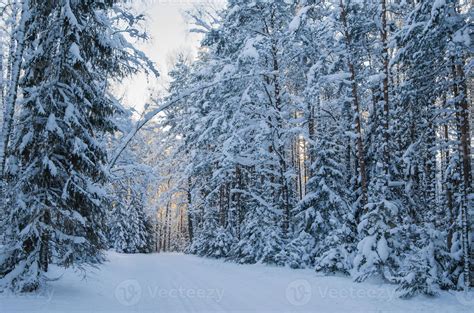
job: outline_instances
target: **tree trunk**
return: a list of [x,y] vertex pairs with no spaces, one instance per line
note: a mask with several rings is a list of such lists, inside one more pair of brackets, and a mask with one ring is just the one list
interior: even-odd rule
[[[40,261],[41,270],[44,272],[48,271],[49,264],[50,250],[50,236],[49,232],[45,231],[41,236]],[[51,223],[51,219],[49,210],[47,210],[42,218],[45,225],[50,225]]]
[[7,94],[5,99],[4,118],[3,125],[0,136],[0,177],[3,177],[8,146],[12,132],[13,120],[15,109],[19,79],[20,75],[23,57],[26,26],[28,20],[29,0],[24,0],[22,8],[21,17],[18,25],[12,33],[11,42],[12,40],[12,47],[14,47],[14,51],[10,51],[10,57],[12,58],[9,76],[10,78],[8,84]]
[[316,141],[315,120],[315,116],[314,105],[308,103],[308,107],[307,105],[309,115],[308,118],[308,134],[310,142],[308,145],[308,154],[309,158],[308,163],[308,176],[307,174],[308,179],[312,177],[313,177],[314,174],[312,169],[312,165],[315,161],[316,159],[316,155],[314,147],[315,139]]
[[[367,174],[362,129],[360,116],[361,116],[355,68],[352,57],[352,38],[348,28],[347,15],[343,1],[340,0],[341,18],[344,28],[344,35],[348,50],[348,66],[351,77],[352,107],[355,115],[354,122],[354,130],[357,135],[356,143],[358,168],[361,190],[361,207],[364,207],[367,203],[368,198],[367,193]],[[356,223],[359,223],[359,218],[360,214],[356,214]]]
[[[387,15],[386,0],[381,0],[381,27],[380,31],[383,48],[382,54],[383,60],[383,70],[384,76],[382,81],[383,101],[383,121],[382,119],[383,127],[383,138],[384,140],[383,159],[384,174],[387,175],[389,174],[389,170],[388,166],[390,157],[389,152],[388,144],[390,139],[389,132],[389,118],[390,120],[389,111],[389,55],[387,31]],[[387,179],[386,181],[387,185],[388,183]]]
[[188,182],[187,197],[188,206],[187,209],[187,214],[188,228],[189,242],[192,243],[193,239],[193,222],[191,210],[192,206],[192,202],[191,185],[192,187],[191,177],[188,177],[187,184]]
[[3,123],[4,118],[4,111],[5,107],[4,98],[5,85],[5,81],[4,56],[5,58],[4,52],[3,39],[4,35],[2,30],[0,30],[0,122],[1,120]]
[[459,127],[458,125],[460,136],[459,147],[459,151],[462,161],[462,171],[463,183],[461,212],[461,228],[463,252],[464,274],[464,279],[466,287],[470,287],[470,261],[469,234],[470,228],[469,221],[469,214],[468,210],[470,202],[469,196],[471,192],[471,183],[472,185],[470,152],[471,146],[470,135],[469,112],[469,105],[467,99],[467,95],[466,78],[461,65],[456,65],[454,68],[456,80],[455,82],[457,94],[455,97],[457,98],[461,96],[459,103]]
[[[283,230],[285,233],[288,231],[290,224],[290,213],[289,192],[289,188],[287,180],[285,176],[287,169],[287,165],[286,161],[284,157],[284,152],[283,147],[279,146],[275,146],[272,150],[276,153],[278,158],[279,158],[280,176],[281,191],[283,200]],[[272,125],[272,127],[276,128],[275,131],[278,135],[278,139],[281,139],[281,132],[283,125],[280,114],[281,110],[281,89],[279,81],[279,75],[275,74],[273,78],[274,90],[274,102],[275,108],[278,113],[277,118],[276,125]],[[273,41],[272,48],[273,66],[273,70],[275,73],[279,73],[280,69],[278,61],[278,51],[277,44]]]

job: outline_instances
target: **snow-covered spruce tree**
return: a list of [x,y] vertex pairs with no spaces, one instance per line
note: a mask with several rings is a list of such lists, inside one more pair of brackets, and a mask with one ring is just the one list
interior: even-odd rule
[[446,253],[442,254],[439,253],[439,247],[443,247],[443,237],[440,232],[435,229],[433,225],[413,225],[409,226],[404,230],[409,237],[412,244],[409,251],[404,258],[402,262],[395,281],[399,284],[397,290],[401,298],[409,298],[421,294],[433,296],[438,294],[439,290],[439,277],[442,273],[439,266],[439,259],[448,255]]
[[[180,51],[175,57],[174,67],[169,73],[171,80],[168,90],[169,94],[165,101],[175,101],[176,97],[181,99],[164,111],[163,118],[157,121],[161,136],[153,135],[156,146],[155,152],[158,156],[156,162],[161,189],[156,196],[158,211],[157,218],[158,241],[157,250],[189,251],[189,244],[194,241],[199,230],[199,215],[201,211],[198,205],[193,205],[201,202],[192,200],[197,199],[200,193],[196,192],[201,184],[206,185],[207,181],[207,176],[198,173],[196,164],[202,164],[200,156],[197,152],[199,147],[206,147],[205,143],[199,140],[199,133],[194,130],[201,128],[201,113],[200,106],[202,99],[201,94],[197,92],[192,94],[192,97],[181,97],[202,85],[208,82],[208,76],[202,75],[198,79],[196,75],[191,75],[191,71],[200,68],[201,61],[197,59],[192,66],[190,56]],[[171,203],[176,203],[179,217],[179,221],[169,220],[176,218],[176,215],[170,215]],[[200,52],[201,56],[206,53]],[[157,105],[160,105],[159,98]]]
[[[229,238],[225,248],[218,248],[221,238],[216,237],[219,229],[227,228],[227,221],[226,211],[229,197],[228,184],[231,177],[226,175],[227,166],[223,161],[223,141],[230,135],[227,131],[228,126],[227,121],[228,117],[223,114],[228,107],[224,95],[231,99],[232,94],[228,93],[224,83],[221,93],[217,87],[210,88],[195,97],[193,102],[185,102],[189,107],[182,108],[181,120],[177,120],[178,124],[171,126],[181,129],[183,133],[183,148],[181,152],[188,154],[190,163],[185,165],[184,182],[188,187],[188,209],[191,213],[187,218],[192,218],[193,236],[192,252],[198,254],[219,257],[227,257],[223,252],[229,250],[228,245],[234,240]],[[218,80],[220,75],[225,75],[219,63],[211,63],[203,62],[195,65],[191,79],[195,86],[208,83],[211,79]],[[220,107],[214,104],[220,102],[224,105]],[[171,111],[169,116],[174,116],[175,112]],[[187,179],[191,176],[196,179]],[[211,250],[217,248],[216,252]],[[232,232],[226,235],[231,236]]]
[[11,188],[9,197],[8,212],[3,227],[6,231],[5,247],[1,253],[0,275],[1,286],[16,291],[33,291],[41,286],[50,263],[81,268],[88,264],[96,264],[103,261],[102,249],[106,248],[106,238],[104,232],[106,226],[103,185],[107,177],[104,165],[106,161],[105,147],[98,140],[102,134],[114,132],[112,117],[117,108],[107,92],[108,79],[120,79],[152,64],[131,45],[124,36],[124,31],[133,37],[141,36],[135,25],[140,20],[119,6],[117,1],[87,1],[63,0],[58,1],[31,1],[27,3],[30,18],[25,29],[26,37],[22,77],[19,84],[22,95],[18,124],[12,144],[7,171]]
[[[300,255],[301,259],[310,259],[309,265],[315,265],[318,271],[334,272],[338,271],[348,273],[351,267],[351,261],[350,256],[353,249],[347,246],[350,242],[343,243],[351,234],[342,235],[348,230],[344,222],[349,220],[346,215],[350,213],[346,183],[341,162],[343,151],[336,121],[319,109],[316,120],[317,125],[317,135],[315,147],[317,150],[316,159],[312,166],[313,175],[309,180],[307,186],[308,192],[299,204],[297,217],[301,224],[298,228],[301,232],[296,238],[297,243],[306,234],[310,234],[316,241],[311,255]],[[310,247],[303,245],[296,245],[296,249],[311,249]]]
[[218,258],[224,258],[228,256],[234,242],[233,234],[224,228],[224,226],[219,226],[218,213],[216,209],[208,208],[204,214],[204,221],[202,227],[197,235],[196,239],[194,241],[191,249],[199,255]]
[[240,263],[261,263],[283,265],[286,263],[286,253],[282,248],[284,245],[281,228],[275,226],[276,220],[275,209],[270,207],[265,207],[265,203],[261,203],[254,207],[250,207],[244,219],[241,231],[241,238],[237,245],[233,254],[233,258]]
[[367,212],[362,215],[358,228],[359,234],[361,238],[357,246],[357,253],[354,262],[355,269],[354,274],[356,281],[362,281],[369,277],[378,275],[392,281],[399,264],[393,249],[396,240],[394,239],[398,225],[397,219],[399,208],[397,204],[391,201],[389,197],[387,172],[383,168],[383,161],[377,163],[376,172],[376,176],[371,179],[369,186],[369,201],[366,207]]
[[[307,80],[303,95],[307,104],[302,110],[305,114],[307,129],[309,163],[313,165],[309,169],[309,180],[305,190],[306,194],[295,211],[295,236],[288,248],[290,255],[294,260],[290,262],[293,266],[311,261],[308,265],[313,265],[316,256],[329,248],[330,241],[338,239],[347,240],[346,244],[353,245],[355,237],[354,228],[354,215],[351,211],[360,212],[360,207],[366,200],[366,175],[360,112],[362,102],[358,90],[363,84],[357,74],[363,62],[364,39],[359,36],[363,27],[363,33],[367,31],[366,15],[360,15],[361,3],[329,1],[317,5],[310,1],[299,9],[290,25],[294,54],[303,56],[300,67],[306,67],[305,73]],[[319,223],[315,209],[318,199],[313,192],[322,178],[317,174],[318,170],[314,165],[316,160],[320,160],[319,154],[321,141],[324,136],[324,142],[338,146],[337,153],[332,155],[331,165],[337,164],[338,173],[331,182],[337,181],[338,192],[342,191],[342,206],[335,205],[341,214],[339,219],[341,232],[337,235],[316,231],[311,232],[316,240],[312,248],[305,244],[299,244],[307,235],[309,224],[314,226],[320,223],[326,223],[324,219]],[[345,269],[340,269],[347,274],[351,266],[349,254],[342,253],[348,257],[344,262]],[[332,138],[326,137],[325,130],[318,133],[316,129],[324,129],[332,126]],[[316,118],[316,111],[321,110],[326,119]],[[333,271],[328,262],[321,270]],[[328,250],[324,257],[331,255],[343,256],[339,253],[334,254]],[[307,251],[312,251],[312,256],[305,255]],[[325,127],[317,126],[320,122],[324,123]],[[335,247],[343,243],[337,242],[332,246]],[[305,262],[300,262],[303,253]],[[322,109],[320,101],[325,102]],[[347,246],[343,249],[354,250]],[[320,246],[325,240],[325,247]]]
[[360,239],[357,245],[357,252],[354,261],[354,269],[353,274],[356,281],[362,281],[372,276],[380,276],[392,282],[399,267],[399,251],[397,247],[400,218],[403,214],[403,209],[400,204],[390,185],[393,180],[393,170],[392,165],[396,160],[392,152],[395,151],[392,140],[393,136],[392,122],[393,100],[393,88],[390,69],[389,40],[389,26],[387,0],[381,0],[379,3],[368,5],[366,9],[377,13],[380,22],[376,33],[379,58],[374,62],[374,66],[384,74],[376,79],[378,85],[374,93],[375,99],[371,113],[378,118],[371,120],[377,124],[372,125],[372,138],[373,164],[371,176],[368,188],[368,201],[358,225],[358,231]]
[[[186,186],[189,234],[192,241],[191,252],[203,255],[213,255],[212,251],[208,250],[208,245],[216,247],[220,239],[215,236],[219,228],[228,230],[227,211],[230,196],[229,188],[232,175],[227,175],[234,164],[225,164],[223,160],[225,156],[223,152],[224,141],[230,136],[228,120],[233,116],[228,105],[235,99],[234,89],[238,90],[240,86],[233,88],[231,83],[226,84],[225,79],[233,73],[215,56],[214,37],[210,34],[202,41],[207,51],[201,51],[199,60],[191,66],[187,65],[182,56],[178,57],[177,63],[170,75],[173,80],[170,87],[170,92],[181,93],[190,92],[202,86],[209,86],[198,93],[193,93],[193,97],[183,99],[174,106],[166,110],[166,118],[163,122],[163,126],[171,130],[167,132],[166,145],[169,145],[170,157],[179,161],[180,165],[175,167],[181,169],[177,174],[174,169],[170,175],[182,185]],[[218,257],[226,257],[221,252]],[[234,235],[231,230],[227,235]],[[169,99],[174,99],[172,94]],[[213,82],[217,85],[212,86]]]
[[442,232],[438,231],[433,224],[429,223],[421,224],[406,225],[402,230],[407,238],[402,238],[403,241],[409,242],[407,249],[402,257],[400,268],[397,273],[395,280],[399,285],[397,289],[401,298],[409,298],[419,294],[423,294],[432,296],[437,295],[442,284],[443,266],[439,266],[449,260],[449,255],[445,247],[445,237]]
[[115,251],[123,253],[144,253],[149,252],[151,239],[153,233],[149,233],[149,218],[145,211],[145,204],[143,200],[143,194],[137,192],[135,185],[126,184],[125,186],[115,187],[121,191],[116,191],[117,201],[113,203],[113,208],[110,214],[110,231],[109,240],[112,247]]
[[[294,201],[291,192],[291,166],[289,160],[290,152],[286,145],[290,140],[290,133],[286,132],[285,117],[289,112],[278,72],[283,72],[281,52],[282,32],[287,25],[289,5],[282,1],[249,3],[242,1],[231,1],[228,8],[222,13],[222,20],[218,29],[209,29],[203,42],[206,49],[192,70],[191,86],[213,84],[194,97],[194,103],[190,102],[189,118],[194,122],[185,127],[189,131],[184,137],[192,159],[189,172],[192,176],[191,206],[196,215],[196,224],[192,226],[197,239],[206,222],[206,217],[218,216],[215,231],[205,230],[216,235],[219,227],[245,244],[252,232],[247,231],[242,235],[247,223],[254,226],[248,213],[256,208],[261,219],[265,220],[268,235],[278,234],[289,229],[289,213]],[[236,260],[242,259],[238,247],[234,246],[230,257]],[[257,262],[256,257],[250,257],[248,262]],[[206,210],[218,210],[208,215]],[[266,262],[272,262],[272,258],[264,258]],[[261,242],[267,241],[266,237],[260,237]],[[244,29],[255,29],[251,33]],[[242,79],[230,79],[237,76]],[[262,37],[261,32],[268,34]]]
[[[303,129],[302,135],[307,145],[308,159],[305,163],[306,168],[305,179],[310,181],[313,176],[313,165],[316,159],[317,151],[315,145],[317,140],[316,127],[316,118],[317,96],[319,92],[318,78],[320,78],[319,72],[324,70],[324,56],[327,50],[326,34],[330,36],[332,30],[324,18],[326,11],[324,6],[315,7],[309,4],[294,11],[293,19],[289,24],[287,32],[288,40],[285,44],[289,46],[287,51],[288,55],[296,56],[294,62],[288,64],[288,77],[292,83],[292,92],[296,98],[300,97],[305,100],[295,107],[304,118],[299,130]],[[306,267],[313,267],[315,258],[317,252],[316,247],[315,225],[318,217],[314,207],[308,203],[304,204],[312,191],[308,183],[303,181],[305,193],[301,193],[300,202],[292,209],[292,233],[286,246],[287,260],[288,265],[295,268]],[[302,86],[300,91],[296,89],[297,84]],[[321,28],[328,29],[324,32],[320,32]]]
[[350,1],[334,0],[332,13],[335,20],[335,31],[343,33],[343,40],[337,40],[335,51],[340,56],[344,63],[344,69],[348,76],[345,87],[350,90],[340,90],[344,98],[340,100],[347,102],[350,108],[344,108],[347,115],[344,130],[349,136],[349,141],[353,147],[349,154],[354,154],[348,158],[351,164],[345,166],[351,175],[349,188],[352,196],[351,202],[354,212],[354,222],[358,224],[364,206],[368,203],[368,178],[366,148],[367,144],[364,132],[364,119],[363,114],[367,109],[369,99],[368,92],[369,87],[366,78],[373,75],[373,69],[366,64],[372,64],[371,57],[373,47],[372,43],[373,39],[369,35],[376,26],[371,10],[366,10],[366,4],[362,1]]
[[[448,252],[442,243],[443,232],[435,228],[437,220],[438,226],[443,218],[437,215],[436,208],[440,206],[436,197],[436,151],[439,144],[436,140],[436,117],[440,112],[435,104],[441,95],[444,82],[436,75],[431,75],[433,68],[441,65],[443,57],[436,54],[440,43],[438,39],[426,41],[420,38],[423,32],[423,23],[419,23],[426,17],[426,7],[422,9],[423,5],[406,4],[398,9],[403,13],[400,18],[404,19],[401,28],[394,34],[394,38],[400,48],[392,61],[397,66],[395,76],[399,82],[394,86],[393,117],[394,138],[397,138],[394,152],[396,173],[393,179],[404,184],[400,187],[394,190],[407,212],[400,215],[399,226],[403,235],[397,243],[401,252],[401,265],[398,271],[396,280],[400,283],[399,289],[402,297],[410,297],[419,293],[434,294],[438,288]],[[434,45],[422,53],[418,53],[426,45]],[[403,80],[399,79],[401,75],[405,76]]]
[[[393,61],[402,72],[405,78],[396,91],[400,100],[395,114],[398,118],[395,128],[398,138],[411,138],[410,142],[400,140],[398,151],[403,151],[401,171],[407,184],[400,194],[408,213],[403,219],[404,228],[403,233],[409,233],[403,242],[404,250],[402,257],[406,258],[400,270],[400,288],[404,296],[411,296],[421,293],[431,294],[440,287],[445,288],[459,288],[463,286],[469,273],[464,267],[469,262],[468,243],[464,244],[462,238],[467,238],[470,226],[462,220],[468,221],[468,217],[461,212],[467,212],[468,201],[463,201],[464,165],[461,165],[463,146],[461,138],[466,131],[461,125],[466,107],[464,91],[456,94],[456,90],[462,90],[466,79],[462,74],[468,47],[465,40],[466,28],[466,18],[460,9],[458,1],[433,2],[429,1],[421,1],[416,4],[404,6],[405,14],[403,25],[395,37],[399,49]],[[430,260],[430,270],[427,272],[425,262],[412,262],[419,259]],[[409,272],[416,274],[416,279],[404,276]],[[442,185],[436,177],[437,173],[436,168],[442,169],[438,174],[441,178]],[[436,153],[440,153],[441,158],[436,157]],[[437,139],[436,132],[442,135]],[[471,179],[468,174],[467,181]]]
[[[245,80],[240,93],[239,105],[243,114],[239,120],[241,142],[233,147],[235,153],[234,160],[242,160],[241,165],[246,166],[250,165],[249,174],[250,180],[242,194],[250,198],[242,221],[240,241],[235,252],[236,259],[247,262],[258,261],[269,263],[281,263],[284,256],[284,245],[291,232],[291,211],[296,202],[293,176],[295,172],[291,160],[291,144],[295,138],[288,119],[295,114],[285,83],[285,70],[287,61],[284,50],[285,34],[294,5],[283,1],[250,3],[243,1],[233,1],[223,24],[228,29],[222,38],[232,43],[232,36],[242,38],[241,45],[235,53],[238,61],[235,65],[238,74],[255,74]],[[259,230],[254,229],[258,224],[266,226]],[[255,231],[260,232],[260,236],[253,235]],[[251,28],[252,32],[244,31]]]
[[472,214],[474,214],[472,200],[472,160],[470,112],[473,106],[469,104],[468,91],[469,72],[472,76],[472,65],[470,59],[472,52],[471,39],[468,38],[469,28],[469,19],[472,14],[469,5],[461,7],[461,1],[451,0],[432,4],[431,18],[427,21],[427,25],[435,35],[439,35],[447,46],[440,47],[441,51],[445,51],[445,56],[449,69],[448,81],[449,91],[447,99],[448,110],[456,113],[450,118],[453,126],[452,143],[449,163],[445,176],[448,183],[446,187],[453,191],[452,206],[448,209],[453,209],[450,213],[450,222],[447,227],[452,230],[448,236],[448,248],[451,253],[451,260],[447,276],[448,280],[452,281],[455,288],[468,288],[474,283],[473,272],[473,257],[474,243]]
[[[157,174],[153,167],[146,165],[148,156],[152,154],[153,144],[148,140],[151,132],[144,132],[136,135],[134,140],[122,154],[110,172],[109,182],[107,191],[109,207],[108,214],[108,235],[109,247],[118,252],[129,253],[146,253],[154,250],[153,240],[154,236],[153,221],[148,211],[150,193],[148,188],[155,185]],[[132,121],[133,111],[124,109],[115,118],[115,123],[120,133],[125,134],[129,133],[134,125]],[[109,146],[113,149],[118,146],[114,136],[110,138]]]
[[[349,196],[346,151],[346,139],[343,132],[348,104],[346,93],[350,90],[345,84],[345,79],[347,75],[344,71],[345,65],[338,57],[327,59],[327,55],[336,55],[340,53],[338,42],[334,37],[335,24],[333,19],[326,18],[317,26],[313,26],[316,33],[321,37],[315,55],[319,54],[320,62],[315,62],[308,74],[307,96],[314,100],[314,113],[315,133],[310,151],[314,158],[311,165],[311,174],[306,189],[306,194],[298,205],[295,216],[297,223],[295,231],[295,238],[291,243],[289,249],[297,251],[290,253],[311,262],[307,265],[316,265],[317,270],[332,272],[338,271],[348,273],[351,268],[351,256],[355,237],[354,226],[352,218],[351,200]],[[309,233],[314,239],[315,243],[313,247],[296,244]],[[303,255],[306,250],[312,251],[311,255]],[[327,10],[320,13],[328,14]]]
[[315,222],[319,224],[316,233],[318,245],[318,251],[315,263],[316,270],[327,272],[341,272],[348,275],[352,267],[352,255],[355,249],[354,245],[355,233],[352,214],[349,202],[349,193],[346,186],[347,182],[344,172],[344,167],[340,161],[344,152],[340,137],[341,133],[336,121],[328,120],[325,124],[322,118],[317,119],[318,127],[318,137],[316,147],[317,151],[317,158],[313,166],[314,175],[307,184],[310,190],[303,203],[310,199],[320,217]]
[[[186,186],[186,214],[187,224],[185,227],[187,230],[187,235],[183,235],[183,248],[193,241],[195,225],[192,203],[192,176],[188,171],[192,166],[192,162],[190,158],[191,151],[185,143],[190,132],[189,129],[196,126],[186,120],[191,114],[189,103],[189,98],[188,101],[182,101],[172,108],[172,112],[166,111],[166,124],[170,130],[167,137],[169,139],[170,151],[174,151],[169,155],[182,166],[176,166],[182,170],[177,173],[175,172],[174,176],[177,177],[178,185]],[[187,90],[190,86],[190,59],[183,54],[179,54],[175,63],[174,69],[169,74],[172,80],[169,89],[170,94],[178,94],[183,90]],[[181,144],[176,145],[176,141]]]

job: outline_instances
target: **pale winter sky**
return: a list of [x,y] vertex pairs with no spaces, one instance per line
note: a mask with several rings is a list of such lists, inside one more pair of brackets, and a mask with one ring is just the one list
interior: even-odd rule
[[200,35],[188,33],[189,26],[186,22],[183,12],[197,5],[202,6],[217,6],[221,7],[225,4],[224,0],[135,0],[134,6],[136,7],[138,13],[144,13],[147,17],[146,29],[151,37],[150,42],[137,45],[157,64],[161,77],[157,80],[150,76],[148,80],[146,75],[139,75],[131,79],[126,80],[119,88],[119,95],[123,95],[125,104],[135,108],[139,112],[141,112],[146,101],[148,100],[150,87],[156,90],[163,90],[169,80],[167,74],[169,70],[170,58],[180,51],[188,51],[194,56],[200,40]]

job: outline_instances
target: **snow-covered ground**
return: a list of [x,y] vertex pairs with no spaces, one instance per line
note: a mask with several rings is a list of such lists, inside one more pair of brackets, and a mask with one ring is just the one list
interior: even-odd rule
[[[394,286],[372,282],[358,284],[345,277],[320,277],[310,270],[297,270],[256,265],[240,265],[179,254],[129,255],[109,253],[110,261],[83,280],[79,274],[67,270],[60,279],[49,283],[49,288],[36,295],[14,296],[0,295],[0,313],[27,312],[63,313],[84,312],[162,312],[166,313],[179,312],[315,312],[319,313],[334,312],[364,313],[375,312],[429,312],[452,313],[474,312],[474,293],[443,293],[437,298],[420,297],[410,300],[397,299]],[[50,275],[55,276],[62,273],[58,272]]]

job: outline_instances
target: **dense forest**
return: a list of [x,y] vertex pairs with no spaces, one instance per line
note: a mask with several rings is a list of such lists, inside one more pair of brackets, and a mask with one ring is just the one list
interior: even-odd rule
[[296,267],[311,267],[327,273],[342,272],[360,281],[376,275],[398,284],[405,297],[420,293],[435,294],[438,288],[458,288],[469,284],[469,242],[472,238],[472,178],[469,110],[472,106],[472,45],[470,39],[472,12],[468,1],[234,1],[207,24],[203,14],[194,16],[197,29],[205,33],[198,60],[191,64],[180,58],[172,73],[171,96],[186,90],[205,88],[166,110],[162,128],[166,130],[170,156],[179,164],[171,170],[177,185],[186,190],[188,203],[187,234],[191,243],[189,251],[198,255],[229,259],[242,263],[258,262]]
[[21,291],[34,291],[45,282],[49,264],[79,268],[104,262],[103,250],[111,248],[124,253],[179,251],[242,263],[260,263],[309,269],[328,274],[342,273],[359,282],[376,276],[397,285],[401,298],[422,294],[435,295],[442,289],[460,290],[474,284],[474,269],[472,136],[474,88],[472,30],[473,11],[469,0],[230,0],[223,10],[189,12],[190,23],[203,37],[196,61],[180,53],[170,74],[172,79],[166,96],[154,96],[139,119],[113,95],[113,85],[141,70],[158,77],[154,64],[132,44],[148,37],[141,29],[142,16],[136,16],[118,1],[70,0],[47,1],[15,0],[0,6],[3,25],[0,54],[0,96],[3,114],[0,147],[0,287]]

